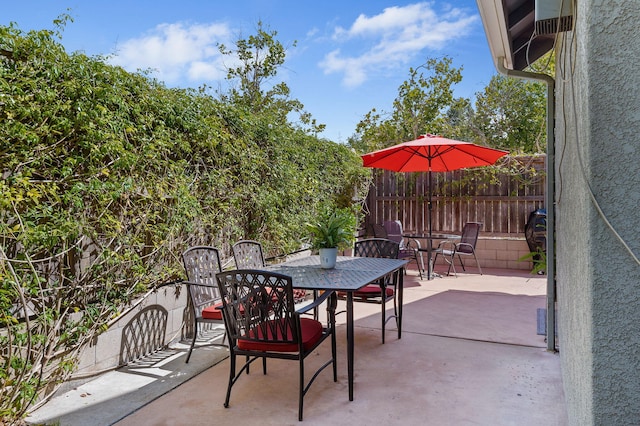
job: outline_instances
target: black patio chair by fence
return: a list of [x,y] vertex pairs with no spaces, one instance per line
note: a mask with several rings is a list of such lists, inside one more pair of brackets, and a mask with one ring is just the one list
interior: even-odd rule
[[[301,422],[303,418],[303,400],[312,383],[322,370],[329,366],[333,367],[333,380],[337,383],[335,320],[336,297],[332,292],[325,292],[310,304],[296,310],[293,295],[292,277],[286,275],[262,270],[233,270],[217,274],[219,289],[223,299],[223,311],[230,352],[230,366],[228,387],[224,406],[228,408],[232,387],[245,371],[249,374],[249,365],[257,359],[263,359],[263,374],[267,373],[267,357],[297,361],[299,365],[299,394],[298,417]],[[331,358],[319,367],[308,382],[305,379],[304,360],[328,337],[331,341]],[[317,307],[327,299],[327,325],[313,319],[300,316],[301,314]],[[238,372],[236,367],[237,356],[246,356],[246,361]]]
[[418,240],[411,238],[408,239],[404,237],[403,227],[401,221],[397,220],[392,221],[386,221],[382,224],[387,236],[383,237],[399,243],[399,251],[398,258],[403,259],[407,259],[415,262],[419,272],[420,279],[423,279],[424,264],[422,256],[420,243]]
[[457,275],[454,262],[457,256],[464,272],[466,271],[465,266],[462,260],[462,256],[473,256],[481,276],[482,271],[476,255],[476,246],[482,223],[474,222],[468,222],[464,225],[461,237],[460,242],[444,241],[440,242],[439,246],[432,252],[435,253],[433,264],[435,265],[438,255],[442,255],[448,265],[447,276],[453,267],[454,275]]
[[[222,302],[216,280],[216,274],[222,271],[218,248],[207,246],[198,246],[187,249],[182,255],[183,261],[187,279],[186,283],[191,303],[194,322],[193,336],[187,358],[185,362],[189,362],[197,338],[202,329],[202,324],[223,324],[223,318],[221,310]],[[223,347],[225,338],[223,334]]]

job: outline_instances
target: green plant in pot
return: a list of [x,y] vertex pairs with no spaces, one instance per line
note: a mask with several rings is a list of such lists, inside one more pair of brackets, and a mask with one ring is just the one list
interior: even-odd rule
[[356,218],[353,212],[347,208],[340,209],[325,209],[318,217],[316,221],[307,224],[307,228],[310,234],[310,240],[312,249],[319,251],[320,259],[322,268],[329,269],[335,267],[338,250],[344,250],[350,247],[353,243],[355,239]]

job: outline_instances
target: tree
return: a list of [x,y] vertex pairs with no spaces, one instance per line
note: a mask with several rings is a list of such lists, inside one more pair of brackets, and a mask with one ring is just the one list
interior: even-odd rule
[[442,133],[449,138],[466,141],[475,141],[476,137],[476,132],[474,132],[474,127],[473,122],[475,114],[471,102],[468,98],[458,98],[453,101],[451,106],[445,115]]
[[[483,92],[476,94],[476,104],[475,117],[470,125],[471,129],[480,143],[499,148],[507,149],[516,154],[542,153],[546,151],[546,88],[544,83],[497,75],[492,78]],[[555,58],[552,51],[540,58],[525,71],[535,73],[543,73],[551,76],[555,75]]]
[[[263,24],[259,20],[255,34],[245,38],[239,38],[235,43],[235,49],[229,49],[223,44],[218,45],[219,50],[222,54],[239,60],[238,66],[227,68],[227,80],[231,82],[237,81],[239,86],[230,88],[228,94],[220,93],[221,100],[247,107],[252,114],[271,113],[275,124],[287,124],[289,113],[295,112],[299,114],[300,122],[310,127],[310,131],[316,134],[321,132],[325,129],[325,124],[319,124],[304,109],[304,105],[298,100],[290,97],[290,89],[285,82],[275,82],[278,71],[285,62],[286,50],[282,43],[276,39],[277,31],[269,31],[263,28]],[[296,47],[296,40],[291,46]]]
[[480,144],[508,150],[512,153],[535,153],[544,152],[546,147],[546,129],[545,125],[546,93],[544,84],[500,75],[495,75],[483,92],[477,94],[475,116],[473,122]]
[[[356,135],[348,142],[358,151],[365,152],[386,147],[403,141],[417,138],[420,134],[429,133],[441,133],[445,128],[445,116],[447,109],[453,104],[453,85],[462,80],[461,68],[452,67],[452,61],[448,56],[439,60],[430,58],[425,64],[409,69],[409,78],[400,85],[397,96],[393,103],[393,110],[384,117],[374,109],[367,113],[362,121],[356,126]],[[426,77],[423,71],[430,73]]]

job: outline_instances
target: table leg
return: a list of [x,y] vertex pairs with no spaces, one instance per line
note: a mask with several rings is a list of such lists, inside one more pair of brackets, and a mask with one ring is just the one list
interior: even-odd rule
[[398,316],[397,320],[398,328],[398,339],[401,339],[402,324],[403,302],[403,284],[404,268],[401,268],[399,272],[399,278],[397,287],[398,295]]
[[440,277],[441,278],[442,276],[434,271],[433,252],[432,254],[433,248],[430,242],[428,249],[428,270],[427,279],[430,280],[436,277]]
[[429,245],[428,246],[428,263],[427,270],[428,268],[427,276],[427,280],[431,280],[433,272],[432,253],[432,241],[428,240]]
[[349,400],[353,402],[354,364],[354,323],[353,300],[353,292],[349,291],[347,294],[346,306],[347,322],[347,356],[348,378]]

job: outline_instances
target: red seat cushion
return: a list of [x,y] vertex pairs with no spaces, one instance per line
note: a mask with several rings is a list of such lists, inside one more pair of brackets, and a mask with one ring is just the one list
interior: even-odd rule
[[[379,285],[375,284],[370,284],[365,286],[358,290],[354,291],[353,296],[362,299],[381,297],[381,290]],[[387,286],[386,291],[387,297],[392,297],[394,293],[394,289]],[[346,292],[339,292],[338,295],[340,297],[346,297]]]
[[[270,329],[268,339],[276,339],[272,341],[263,342],[251,341],[243,339],[239,339],[237,344],[239,349],[248,350],[281,352],[298,352],[298,345],[289,343],[280,343],[276,341],[283,338],[278,327],[278,336],[273,336]],[[323,331],[321,322],[308,318],[301,318],[300,321],[303,346],[305,351],[314,346],[322,336]],[[292,339],[291,329],[287,329],[287,339]],[[262,332],[259,332],[258,338],[263,338]]]
[[211,306],[206,307],[202,311],[202,318],[205,319],[222,320],[222,311],[221,309],[223,305],[222,301],[216,304]]
[[[369,297],[380,297],[381,293],[381,289],[379,285],[374,284],[370,284],[354,292],[354,296],[366,298]],[[387,287],[386,292],[387,297],[393,296],[394,292],[393,288]]]
[[298,300],[303,299],[306,297],[306,291],[301,289],[293,289],[293,294],[294,300]]
[[[223,307],[223,302],[221,301],[214,305],[208,306],[202,310],[202,318],[204,319],[223,320],[223,315],[222,311]],[[240,312],[243,313],[244,311],[244,305],[240,305]]]

